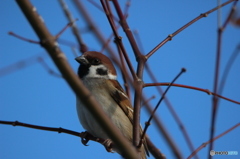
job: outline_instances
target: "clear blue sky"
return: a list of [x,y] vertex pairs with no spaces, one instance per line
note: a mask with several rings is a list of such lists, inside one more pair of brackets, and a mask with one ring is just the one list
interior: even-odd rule
[[[30,39],[39,40],[17,5],[15,1],[0,1],[0,17],[1,21],[0,34],[0,70],[14,64],[24,59],[33,58],[27,67],[10,71],[0,77],[0,120],[18,121],[45,126],[60,127],[76,131],[84,131],[78,120],[75,105],[75,96],[73,92],[64,80],[49,74],[43,66],[37,61],[35,57],[41,56],[50,68],[57,72],[59,72],[43,48],[38,45],[23,41],[8,35],[9,30]],[[175,37],[150,58],[148,62],[160,82],[170,82],[183,66],[188,71],[178,79],[177,83],[213,90],[217,33],[217,11],[207,17],[200,20]],[[36,159],[69,158],[75,159],[84,158],[92,159],[99,158],[121,158],[117,153],[107,153],[101,145],[90,141],[88,148],[82,145],[79,138],[69,135],[6,125],[0,125],[0,159],[32,158]],[[181,1],[151,1],[131,2],[128,21],[132,30],[137,29],[143,45],[144,53],[148,52],[167,36],[200,14],[216,6],[217,2],[206,0],[190,1],[185,0]],[[195,148],[209,140],[212,96],[197,91],[180,88],[172,87],[167,96],[188,132]],[[57,33],[68,23],[57,1],[42,1],[32,0],[52,34]],[[216,131],[217,135],[228,129],[240,121],[240,106],[227,101],[221,100],[217,116]],[[180,130],[165,104],[163,102],[157,113],[184,156],[189,156],[191,152],[188,148]],[[240,42],[240,29],[230,24],[223,34],[222,54],[220,71],[221,75],[231,54]],[[238,56],[232,66],[227,79],[223,95],[240,102],[240,76],[239,72],[240,66],[240,56]],[[214,143],[214,151],[238,151],[239,156],[228,156],[228,158],[239,158],[240,152],[240,126]],[[111,30],[104,14],[88,2],[84,1],[85,6],[94,18],[94,20],[106,38],[110,36]],[[168,158],[174,158],[163,137],[152,124],[149,129],[148,133],[150,137],[157,146]],[[100,51],[102,47],[90,33],[84,33],[83,38],[90,50]],[[74,70],[77,70],[78,65],[75,61],[71,48],[60,43],[60,47],[65,53]],[[70,0],[66,0],[75,17],[79,19],[76,24],[82,29],[86,29],[86,25]],[[143,91],[149,97],[155,95],[157,99],[151,100],[151,104],[155,105],[160,97],[155,88],[148,88]],[[135,67],[133,54],[124,33],[120,31],[124,43]],[[76,42],[69,29],[60,38],[74,42]],[[198,153],[200,158],[206,158],[209,154],[207,146]],[[225,19],[230,9],[231,4],[222,9],[222,18]],[[141,120],[142,124],[148,119],[148,115],[143,108]],[[144,79],[146,83],[151,82],[145,72]],[[226,156],[216,156],[216,158],[226,158]]]

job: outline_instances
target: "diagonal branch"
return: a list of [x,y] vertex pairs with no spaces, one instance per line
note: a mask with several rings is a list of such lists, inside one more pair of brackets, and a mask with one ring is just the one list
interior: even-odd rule
[[133,158],[133,159],[137,158],[137,154],[134,148],[126,139],[115,127],[100,107],[98,102],[94,98],[89,91],[82,83],[72,69],[67,60],[63,52],[59,48],[54,36],[52,36],[48,30],[40,17],[36,11],[36,8],[32,6],[32,4],[27,0],[16,0],[19,6],[31,25],[34,30],[38,36],[42,45],[41,45],[47,51],[69,85],[86,107],[92,114],[95,117],[96,121],[99,121],[100,126],[104,129],[107,134],[113,141],[118,147],[122,154],[128,158]]
[[[190,137],[181,119],[175,110],[170,101],[167,97],[168,96],[165,96],[164,101],[166,105],[180,129],[180,130],[182,133],[191,152],[194,151],[194,147]],[[175,146],[171,141],[167,135],[168,134],[163,132],[162,135],[163,133],[164,138],[166,138],[167,142],[171,148],[171,149],[173,152],[173,154],[181,154],[176,152],[178,152],[176,147],[173,146]],[[157,80],[150,68],[148,64],[146,62],[146,70],[150,77],[154,83],[157,83]],[[160,86],[156,87],[155,85],[155,87],[161,96],[162,96],[164,92],[162,88]],[[197,159],[199,158],[196,154],[195,158]],[[162,128],[161,131],[164,131]],[[179,155],[176,157],[179,158]],[[172,87],[174,85],[173,83]],[[158,124],[159,125],[162,123]],[[155,117],[156,119],[156,116]],[[156,122],[157,124],[157,121]]]
[[147,60],[150,56],[151,56],[160,48],[166,43],[169,41],[171,41],[173,37],[180,33],[181,32],[194,23],[204,17],[206,17],[211,13],[224,6],[234,1],[238,1],[236,0],[230,0],[226,2],[221,5],[214,8],[206,12],[201,14],[197,17],[192,20],[188,23],[183,26],[179,29],[173,33],[169,35],[153,49],[146,55]]
[[115,40],[116,42],[119,46],[120,47],[123,54],[128,65],[130,71],[134,79],[137,79],[134,69],[130,60],[127,53],[125,48],[122,42],[122,37],[118,35],[118,33],[116,27],[112,18],[111,17],[111,12],[107,7],[107,5],[103,2],[105,1],[101,0],[102,5],[108,20],[111,27],[115,36]]
[[[167,143],[169,145],[170,149],[176,158],[180,159],[183,158],[182,154],[175,142],[174,139],[172,139],[170,134],[165,127],[159,116],[155,115],[153,117],[158,130],[162,135],[164,139]],[[147,142],[149,150],[151,153],[155,158],[159,157],[160,159],[160,156],[164,156],[164,154],[157,152],[160,150],[157,151],[155,147],[147,137]],[[145,97],[143,97],[143,100],[146,106],[147,107],[145,107],[149,114],[152,114],[153,110],[150,105],[148,101],[147,103]]]
[[75,21],[70,11],[69,10],[67,5],[64,0],[59,0],[59,4],[60,3],[65,14],[70,23],[72,23],[72,32],[74,35],[79,45],[79,48],[80,52],[84,53],[85,52],[88,50],[86,45],[83,40],[82,37],[81,37],[79,32],[80,32],[75,23],[74,23]]
[[199,152],[202,148],[206,147],[206,144],[207,146],[210,142],[211,143],[225,135],[231,131],[239,126],[240,126],[240,123],[237,123],[237,124],[224,132],[220,134],[214,138],[204,143],[200,146],[193,152],[192,153],[187,159],[190,159]]
[[143,137],[144,139],[144,135],[145,135],[147,130],[150,125],[150,123],[156,111],[165,97],[166,94],[170,88],[174,83],[180,76],[182,73],[186,72],[186,69],[184,68],[182,68],[181,72],[178,73],[178,74],[172,81],[168,86],[167,88],[158,102],[156,106],[151,114],[150,118],[149,119],[145,124],[145,127],[142,134],[140,142],[141,140],[142,142]]

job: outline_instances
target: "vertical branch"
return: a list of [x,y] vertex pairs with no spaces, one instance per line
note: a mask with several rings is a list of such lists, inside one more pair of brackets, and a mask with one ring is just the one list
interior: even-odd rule
[[[214,85],[213,92],[217,94],[218,92],[219,73],[220,65],[221,56],[222,38],[223,32],[229,22],[231,17],[232,17],[233,13],[234,13],[237,2],[236,0],[233,4],[233,6],[226,20],[223,25],[218,28],[217,48],[216,57],[215,70],[214,81]],[[210,140],[212,140],[214,136],[215,130],[216,117],[218,106],[218,98],[217,96],[213,96],[212,101],[212,114],[211,123],[210,136]],[[214,142],[211,142],[209,148],[209,153],[213,148],[213,146]],[[213,156],[209,155],[209,159],[213,158],[211,157]]]
[[[186,129],[185,129],[184,125],[174,109],[167,97],[166,95],[164,98],[164,102],[166,103],[167,107],[178,125],[179,125],[181,132],[182,132],[185,139],[190,150],[190,151],[194,151],[194,147]],[[178,149],[169,136],[162,124],[156,116],[157,115],[154,115],[154,119],[157,124],[158,128],[164,137],[171,148],[172,151],[176,158],[182,158]],[[145,67],[146,71],[150,77],[153,82],[154,83],[158,83],[158,82],[155,76],[151,70],[148,64],[146,62]],[[135,35],[137,38],[139,44],[143,44],[142,43],[141,40],[137,31],[134,31]],[[160,95],[162,96],[164,92],[163,91],[160,86],[156,86],[156,88]],[[146,105],[147,109],[149,112],[149,114],[152,114],[151,107],[148,105]],[[199,157],[197,156],[195,156],[196,159]],[[144,48],[140,49],[143,50],[143,49]],[[139,45],[141,46],[143,45]]]
[[137,73],[138,79],[136,80],[134,80],[135,93],[134,100],[134,108],[133,125],[133,143],[135,146],[139,145],[140,139],[140,134],[141,136],[139,129],[140,131],[140,112],[142,97],[143,82],[142,79],[144,65],[146,61],[146,58],[145,60],[144,56],[140,56],[143,57],[142,60],[139,60],[138,62]]
[[[178,158],[183,158],[183,157],[178,147],[170,136],[170,134],[165,127],[159,118],[155,115],[153,117],[154,122],[155,121],[157,129],[158,129],[159,133],[161,133],[166,142],[170,148],[170,149],[177,159]],[[166,103],[167,107],[170,111],[175,120],[178,124],[181,129],[180,130],[182,131],[186,141],[187,141],[188,145],[193,152],[194,150],[191,140],[183,124],[175,111],[168,98],[165,95],[164,102]],[[149,66],[147,62],[145,65],[145,67],[146,71],[153,83],[158,83],[158,82],[155,76]],[[139,47],[140,47],[141,52],[145,52],[142,50],[144,50],[141,39],[137,30],[134,31],[134,36],[135,36]],[[150,102],[147,102],[145,98],[146,98],[144,94],[143,96],[143,100],[145,104],[145,107],[150,115],[153,111],[149,103]],[[154,145],[150,144],[148,137],[147,139],[148,147],[150,152],[153,154],[155,154],[155,150]],[[164,92],[163,91],[160,86],[156,86],[156,88],[160,95],[162,96]],[[160,158],[158,155],[156,156]],[[155,158],[157,157],[155,156],[154,156]]]
[[127,53],[125,48],[122,42],[122,37],[119,36],[116,28],[114,24],[114,21],[112,20],[109,12],[110,12],[107,8],[107,7],[103,0],[101,0],[101,3],[103,7],[108,20],[115,36],[115,40],[121,49],[122,52],[128,65],[128,66],[133,77],[135,79],[137,78],[133,67]]
[[235,49],[228,61],[225,68],[223,72],[221,81],[220,81],[218,93],[219,95],[222,94],[225,84],[226,81],[229,73],[234,62],[238,55],[239,55],[240,51],[240,44],[238,44]]
[[134,97],[134,108],[133,127],[133,143],[136,147],[139,145],[140,139],[140,115],[141,101],[142,95],[143,81],[142,81],[144,65],[146,61],[146,60],[145,56],[142,55],[139,49],[132,33],[126,21],[126,19],[118,3],[118,1],[114,0],[113,1],[113,3],[120,20],[120,23],[126,35],[127,36],[133,50],[137,61],[138,62],[137,71],[137,79],[134,79],[135,96]]
[[129,40],[129,41],[134,52],[136,58],[141,55],[141,53],[139,49],[132,33],[126,21],[126,18],[123,13],[117,0],[112,0],[112,1],[114,5],[120,20],[120,23]]
[[117,46],[118,50],[121,64],[121,69],[120,67],[122,75],[122,76],[124,83],[125,90],[130,100],[131,98],[131,90],[128,82],[128,78],[130,80],[129,76],[128,75],[128,74],[124,60],[123,53],[122,55],[121,50],[117,44]]

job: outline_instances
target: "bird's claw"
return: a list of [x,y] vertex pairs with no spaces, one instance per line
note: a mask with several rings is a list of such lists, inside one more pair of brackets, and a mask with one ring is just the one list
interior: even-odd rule
[[112,141],[110,139],[106,139],[102,144],[104,145],[105,149],[109,152],[113,152],[113,148],[112,150],[113,145]]
[[89,140],[88,137],[89,133],[86,131],[84,132],[82,132],[82,134],[81,141],[83,145],[88,146],[87,144]]

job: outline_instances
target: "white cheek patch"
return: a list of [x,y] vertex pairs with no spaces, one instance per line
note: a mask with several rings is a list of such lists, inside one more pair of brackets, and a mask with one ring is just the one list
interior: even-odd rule
[[100,68],[104,69],[102,65],[95,66],[93,65],[89,67],[89,71],[86,77],[94,78],[98,77],[102,77],[100,75],[96,73],[96,70]]
[[117,78],[117,76],[109,73],[108,75],[109,79],[116,80]]
[[98,68],[99,69],[106,70],[107,72],[107,68],[103,65],[96,65],[98,66],[94,65],[92,65],[89,67],[89,71],[87,75],[86,74],[86,78],[100,78],[111,79],[116,80],[116,75],[110,74],[112,73],[108,73],[105,75],[101,75],[97,73]]

